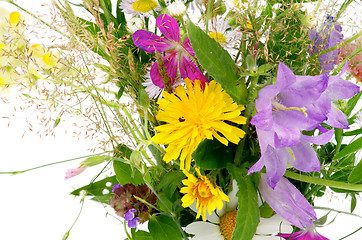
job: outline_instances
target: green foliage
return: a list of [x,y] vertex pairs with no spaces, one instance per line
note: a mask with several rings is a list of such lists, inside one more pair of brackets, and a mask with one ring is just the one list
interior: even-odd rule
[[148,228],[151,236],[153,240],[170,240],[168,239],[177,240],[181,240],[182,238],[180,231],[180,230],[177,225],[173,220],[171,217],[164,215],[153,215],[149,220]]
[[362,160],[359,161],[359,162],[351,172],[348,178],[348,182],[353,183],[358,183],[362,181]]
[[361,137],[357,139],[356,140],[349,144],[344,148],[337,154],[335,155],[333,159],[336,160],[353,153],[357,151],[362,148],[362,137]]
[[230,164],[228,166],[228,170],[233,177],[236,181],[239,189],[236,195],[238,198],[238,209],[236,219],[236,224],[235,228],[233,232],[232,240],[236,240],[240,239],[247,240],[251,240],[256,232],[256,229],[259,223],[259,211],[257,193],[256,187],[254,184],[252,175],[248,176],[244,176],[243,171],[234,165]]
[[247,98],[247,90],[244,82],[239,82],[238,77],[237,66],[232,59],[225,49],[222,48],[215,40],[211,38],[203,31],[198,27],[191,22],[190,21],[187,27],[190,41],[194,51],[200,63],[207,71],[222,87],[237,103],[246,104]]
[[129,183],[131,183],[135,185],[139,185],[144,183],[143,177],[141,173],[135,168],[131,168],[130,164],[126,163],[121,159],[114,159],[113,162],[113,166],[118,182],[122,185]]
[[[283,4],[276,13],[275,21],[271,25],[269,36],[270,41],[266,42],[269,53],[268,59],[273,62],[274,65],[280,62],[287,64],[295,74],[304,75],[305,71],[303,66],[307,66],[308,57],[308,53],[307,49],[309,44],[308,35],[308,30],[304,18],[305,13],[296,7],[296,5],[289,5]],[[316,67],[319,72],[319,66]]]
[[215,139],[211,140],[206,139],[200,143],[195,151],[193,152],[192,157],[195,161],[197,166],[208,170],[220,168],[226,168],[227,164],[232,162],[233,158],[234,158],[236,145],[229,142],[229,146],[226,146]]
[[151,238],[151,237],[150,233],[145,231],[140,230],[133,232],[132,230],[132,236],[134,240],[150,240]]
[[103,203],[107,203],[109,199],[113,196],[112,191],[113,186],[118,183],[116,176],[111,176],[113,177],[108,177],[102,180],[95,182],[89,184],[73,191],[70,193],[73,195],[80,196],[80,195],[83,190],[86,191],[86,196],[93,196],[92,200],[98,201]]

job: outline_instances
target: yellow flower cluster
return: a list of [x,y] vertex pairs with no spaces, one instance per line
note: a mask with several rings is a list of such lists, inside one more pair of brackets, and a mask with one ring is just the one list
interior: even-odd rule
[[193,175],[184,170],[184,174],[189,178],[183,180],[182,182],[186,187],[181,188],[180,192],[186,194],[181,198],[183,208],[189,207],[196,199],[196,208],[198,209],[197,214],[198,219],[202,213],[202,220],[206,222],[206,210],[210,215],[216,208],[216,207],[220,210],[223,206],[223,201],[229,202],[229,199],[227,195],[223,193],[220,189],[205,176],[201,174],[199,168],[195,168],[199,178],[197,178]]

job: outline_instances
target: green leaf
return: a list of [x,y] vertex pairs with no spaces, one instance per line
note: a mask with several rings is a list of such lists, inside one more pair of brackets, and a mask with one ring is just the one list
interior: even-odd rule
[[53,128],[57,127],[59,124],[61,120],[60,118],[57,118],[54,123]]
[[362,181],[362,160],[359,161],[359,162],[354,168],[350,174],[348,178],[348,182],[351,183],[360,183],[358,182]]
[[362,91],[361,91],[350,99],[349,100],[347,103],[347,107],[345,111],[345,114],[348,118],[349,116],[353,110],[356,105],[362,94]]
[[114,185],[118,183],[116,176],[111,176],[113,177],[108,177],[102,180],[95,182],[89,184],[73,191],[70,193],[73,195],[79,196],[82,190],[88,191],[86,195],[95,196],[104,196],[108,194],[104,194],[104,189],[108,190],[109,194],[111,192]]
[[139,185],[144,183],[143,177],[141,173],[135,168],[130,168],[132,167],[128,164],[122,161],[122,159],[114,159],[113,161],[113,165],[114,169],[118,182],[122,185],[129,183],[131,183],[135,185]]
[[351,194],[351,205],[350,212],[352,213],[353,212],[355,208],[357,203],[356,194]]
[[362,148],[362,137],[361,137],[349,144],[344,148],[337,154],[334,156],[333,160],[336,160],[341,158],[349,154],[353,153],[358,150]]
[[362,127],[361,129],[351,130],[353,131],[345,132],[344,131],[343,136],[351,136],[358,135],[362,133]]
[[150,240],[151,238],[151,237],[150,233],[145,231],[139,230],[137,231],[133,234],[132,235],[133,239],[136,240]]
[[180,230],[177,225],[172,219],[173,218],[163,215],[154,215],[150,217],[148,227],[149,230],[153,240],[168,240],[170,239],[175,240],[181,240],[182,236]]
[[196,162],[196,165],[204,169],[210,170],[212,169],[225,168],[233,159],[235,152],[236,145],[229,142],[229,146],[226,146],[215,139],[211,140],[206,139],[200,143],[195,151],[193,152],[192,157]]
[[232,240],[240,240],[238,239],[247,240],[251,240],[256,232],[256,229],[259,223],[259,212],[257,192],[256,188],[254,185],[252,178],[253,175],[245,176],[245,178],[242,174],[242,170],[231,164],[227,166],[229,172],[236,181],[239,189],[236,195],[238,198],[238,208],[237,215],[235,220],[236,224],[235,228],[233,232]]
[[243,104],[247,104],[247,90],[245,84],[242,82],[238,82],[237,69],[239,69],[226,50],[220,46],[220,44],[213,39],[209,37],[206,33],[196,26],[190,21],[187,27],[190,41],[196,56],[200,63],[215,80],[215,81],[219,83],[226,92],[233,98],[235,102]]
[[124,158],[129,159],[132,153],[132,150],[125,145],[123,144],[119,144],[114,151],[114,157],[117,158]]

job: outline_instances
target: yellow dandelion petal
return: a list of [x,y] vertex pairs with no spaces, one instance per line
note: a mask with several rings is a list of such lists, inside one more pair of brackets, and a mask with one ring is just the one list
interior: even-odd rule
[[[167,162],[180,158],[180,168],[189,170],[191,165],[192,159],[191,155],[204,139],[213,139],[213,137],[227,146],[229,140],[236,144],[245,134],[242,130],[234,131],[236,127],[230,125],[224,122],[226,120],[238,124],[245,123],[245,118],[240,115],[245,106],[240,106],[234,102],[232,98],[225,92],[219,84],[214,81],[204,85],[197,79],[194,83],[186,78],[186,89],[182,86],[178,86],[173,93],[164,92],[163,98],[158,101],[159,109],[156,118],[161,121],[166,123],[155,128],[158,133],[151,139],[156,143],[161,144],[168,145],[164,159]],[[224,137],[220,136],[217,132],[220,132]],[[167,152],[172,151],[172,153]]]

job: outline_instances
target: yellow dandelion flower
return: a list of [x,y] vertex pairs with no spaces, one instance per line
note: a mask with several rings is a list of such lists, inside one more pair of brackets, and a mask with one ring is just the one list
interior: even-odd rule
[[201,174],[199,168],[195,168],[199,178],[197,178],[193,175],[184,170],[184,174],[188,177],[181,182],[186,186],[180,189],[180,193],[185,193],[181,200],[184,208],[188,207],[196,200],[197,217],[198,219],[202,213],[202,220],[206,222],[206,211],[208,211],[209,215],[218,208],[219,210],[223,208],[223,201],[229,202],[229,199],[227,195],[223,193],[220,189],[205,176]]
[[232,122],[238,124],[245,124],[246,118],[241,115],[241,111],[244,110],[244,106],[236,104],[233,100],[222,88],[219,84],[213,81],[208,84],[203,88],[200,81],[196,80],[194,84],[186,78],[186,89],[182,86],[178,86],[172,94],[165,92],[163,94],[163,98],[158,101],[159,107],[159,111],[157,115],[158,120],[167,123],[155,128],[158,133],[152,138],[155,143],[160,144],[168,145],[163,160],[169,162],[172,160],[180,159],[180,169],[190,169],[192,159],[191,155],[202,140],[215,138],[226,146],[229,141],[236,144],[244,137],[245,132],[239,128],[226,123],[225,121]]

